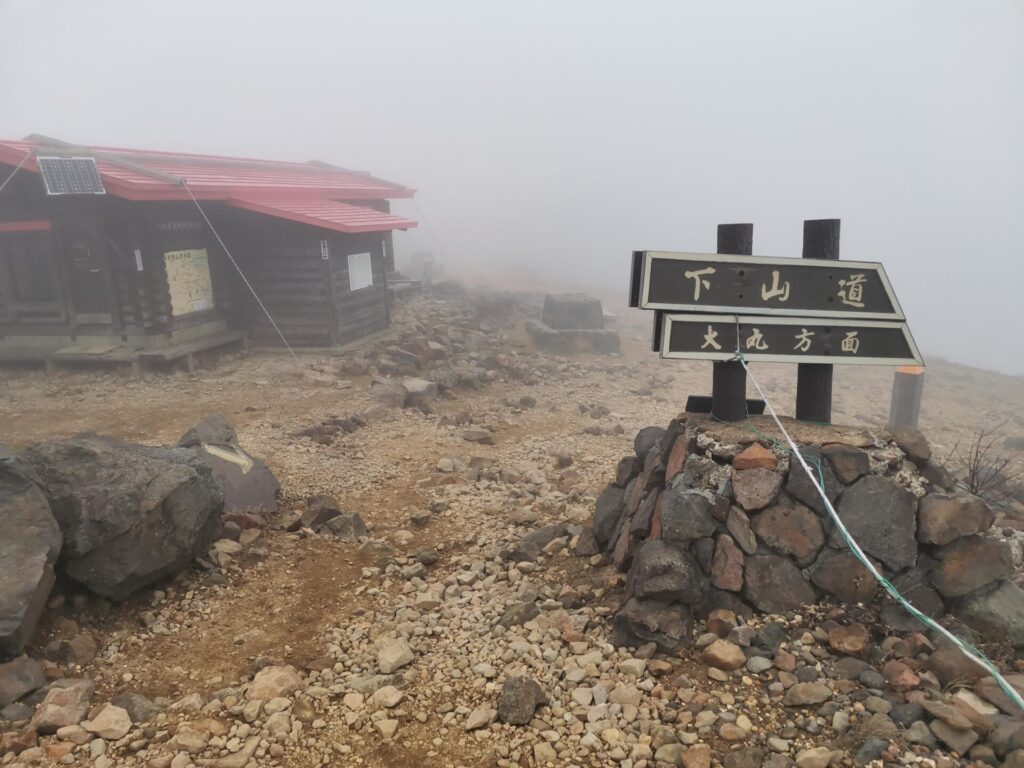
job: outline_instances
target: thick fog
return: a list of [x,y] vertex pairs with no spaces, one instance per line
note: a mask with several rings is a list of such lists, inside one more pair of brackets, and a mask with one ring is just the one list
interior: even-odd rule
[[301,160],[317,158],[373,173],[418,188],[418,206],[399,201],[394,210],[430,222],[396,241],[402,251],[429,249],[452,266],[486,267],[498,281],[519,277],[625,290],[631,249],[714,250],[717,222],[753,221],[755,254],[799,256],[803,218],[842,218],[841,257],[884,262],[923,352],[1013,373],[1024,373],[1024,344],[1019,333],[1024,275],[1024,4],[1017,0],[737,2],[547,2],[236,0],[0,0],[0,138],[37,132],[76,142]]

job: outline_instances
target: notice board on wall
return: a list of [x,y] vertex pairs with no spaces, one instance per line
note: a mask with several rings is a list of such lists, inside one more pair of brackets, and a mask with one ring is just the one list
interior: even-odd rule
[[165,252],[164,260],[173,317],[214,308],[214,302],[208,256],[206,248]]

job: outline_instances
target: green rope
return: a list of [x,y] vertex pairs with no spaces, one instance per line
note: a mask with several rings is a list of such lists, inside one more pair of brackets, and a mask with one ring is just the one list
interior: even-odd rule
[[[776,450],[790,455],[790,459],[796,458],[816,487],[831,518],[849,550],[893,599],[900,603],[915,619],[950,640],[969,658],[988,670],[1006,695],[1024,711],[1024,699],[1005,679],[993,662],[981,651],[972,644],[956,635],[912,605],[886,577],[873,564],[849,532],[828,498],[826,493],[823,467],[820,459],[804,456],[786,431],[768,399],[750,370],[739,346],[738,324],[737,320],[737,343],[736,358],[743,366],[761,397],[765,402],[770,414],[787,440],[787,445],[757,429],[750,417],[749,410],[745,408],[748,429],[763,439]],[[817,470],[818,478],[817,483],[807,463],[813,463]]]

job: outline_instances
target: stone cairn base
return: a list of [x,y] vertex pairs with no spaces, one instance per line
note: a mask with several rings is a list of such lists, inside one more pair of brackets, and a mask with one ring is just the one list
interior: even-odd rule
[[[916,631],[921,625],[888,596],[848,549],[805,471],[787,452],[752,433],[747,443],[724,444],[713,438],[707,421],[682,417],[665,427],[649,426],[635,435],[635,453],[620,460],[614,481],[599,495],[592,523],[596,544],[626,576],[627,601],[615,617],[614,643],[635,647],[654,641],[663,652],[675,653],[690,644],[694,621],[721,607],[747,619],[756,611],[776,615],[824,600],[866,604],[879,601],[881,620],[897,630]],[[922,612],[934,618],[950,613],[988,639],[1006,639],[1015,646],[1024,645],[1024,592],[1012,581],[1013,563],[1010,546],[992,529],[995,514],[981,498],[955,491],[953,478],[933,461],[926,440],[918,432],[908,431],[854,445],[837,443],[801,446],[801,454],[823,479],[826,492],[851,535],[889,580]]]

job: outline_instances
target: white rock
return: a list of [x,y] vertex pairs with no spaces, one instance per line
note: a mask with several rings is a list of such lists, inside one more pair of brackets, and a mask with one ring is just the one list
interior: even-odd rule
[[495,721],[497,714],[497,710],[489,708],[477,708],[470,712],[466,719],[465,728],[466,731],[471,731],[486,727]]
[[132,724],[131,719],[126,710],[112,704],[107,704],[93,719],[82,723],[84,729],[104,739],[111,740],[116,740],[125,736],[131,729]]
[[388,638],[383,641],[378,649],[377,658],[378,666],[382,674],[390,674],[410,664],[414,659],[414,655],[407,641],[403,638]]
[[388,708],[392,708],[398,705],[403,698],[404,694],[394,686],[389,686],[382,687],[375,692],[372,697],[373,702],[376,706]]
[[395,719],[383,719],[375,722],[374,725],[379,734],[385,739],[390,739],[394,737],[398,729],[399,721]]

